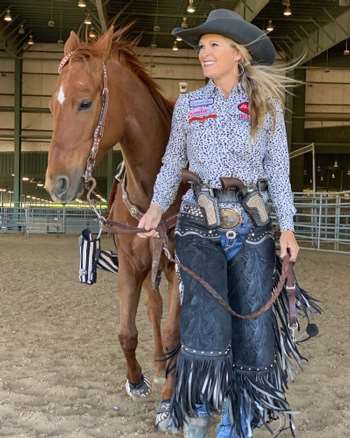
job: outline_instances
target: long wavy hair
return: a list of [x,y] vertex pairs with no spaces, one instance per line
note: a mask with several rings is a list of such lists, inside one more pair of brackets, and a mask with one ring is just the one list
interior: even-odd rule
[[249,51],[249,46],[243,46],[232,40],[230,40],[233,47],[240,53],[242,60],[239,66],[240,81],[247,93],[249,98],[249,102],[251,122],[251,135],[254,140],[258,129],[262,127],[266,114],[271,113],[273,124],[275,127],[276,113],[276,102],[280,105],[284,109],[286,94],[291,93],[290,89],[304,83],[286,75],[293,70],[302,62],[303,57],[300,58],[287,64],[278,64],[270,65],[252,64],[252,57]]

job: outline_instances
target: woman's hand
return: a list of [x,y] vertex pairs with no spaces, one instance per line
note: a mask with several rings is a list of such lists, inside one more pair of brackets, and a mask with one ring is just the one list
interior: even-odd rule
[[161,209],[159,205],[155,203],[151,203],[150,207],[148,209],[144,215],[143,215],[138,224],[138,228],[143,228],[150,232],[144,233],[138,233],[137,235],[142,238],[153,237],[159,237],[159,233],[155,230],[158,226],[160,222],[162,215]]
[[280,256],[283,260],[283,257],[289,252],[291,262],[295,262],[299,252],[299,246],[295,238],[294,233],[294,232],[290,230],[286,230],[281,232],[280,239]]

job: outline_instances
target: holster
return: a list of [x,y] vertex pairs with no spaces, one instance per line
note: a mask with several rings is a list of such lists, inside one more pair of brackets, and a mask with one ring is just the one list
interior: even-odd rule
[[182,169],[182,178],[184,182],[189,182],[191,185],[193,190],[199,206],[202,210],[207,222],[207,226],[210,228],[214,228],[219,226],[221,221],[219,209],[218,202],[214,195],[213,189],[206,185],[197,174],[187,169]]
[[256,226],[265,226],[270,222],[269,213],[267,206],[262,196],[257,189],[253,189],[255,190],[249,191],[243,192],[243,195],[241,199],[241,203],[243,207],[250,217],[253,222]]

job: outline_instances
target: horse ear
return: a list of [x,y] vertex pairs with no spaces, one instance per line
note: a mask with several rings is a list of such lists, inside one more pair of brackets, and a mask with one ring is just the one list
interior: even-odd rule
[[66,42],[64,46],[64,54],[66,55],[71,52],[78,48],[80,45],[80,40],[77,34],[73,31],[72,32],[71,30],[70,35]]
[[113,25],[109,27],[109,28],[96,42],[94,45],[97,50],[103,55],[104,60],[105,60],[109,57],[112,47],[113,42],[114,30]]

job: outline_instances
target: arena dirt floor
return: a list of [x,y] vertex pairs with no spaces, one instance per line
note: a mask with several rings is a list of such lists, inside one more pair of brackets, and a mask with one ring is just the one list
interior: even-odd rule
[[[0,373],[0,437],[16,437],[113,438],[141,436],[155,438],[165,435],[155,433],[153,427],[154,412],[160,397],[159,387],[154,386],[152,395],[145,401],[131,401],[124,391],[125,376],[124,361],[118,342],[118,312],[117,279],[112,273],[99,272],[98,284],[90,287],[78,283],[78,248],[77,237],[31,236],[0,235],[0,310],[1,314]],[[350,360],[349,337],[350,295],[350,256],[303,251],[296,267],[300,283],[323,301],[324,315],[319,318],[320,336],[307,344],[307,355],[310,361],[290,389],[289,398],[292,405],[300,413],[296,418],[300,438],[350,438]],[[138,356],[146,373],[152,377],[152,360],[153,344],[151,330],[142,302],[138,316],[139,342]],[[258,431],[255,438],[264,438],[270,436],[266,431]],[[283,432],[282,438],[290,435]]]

